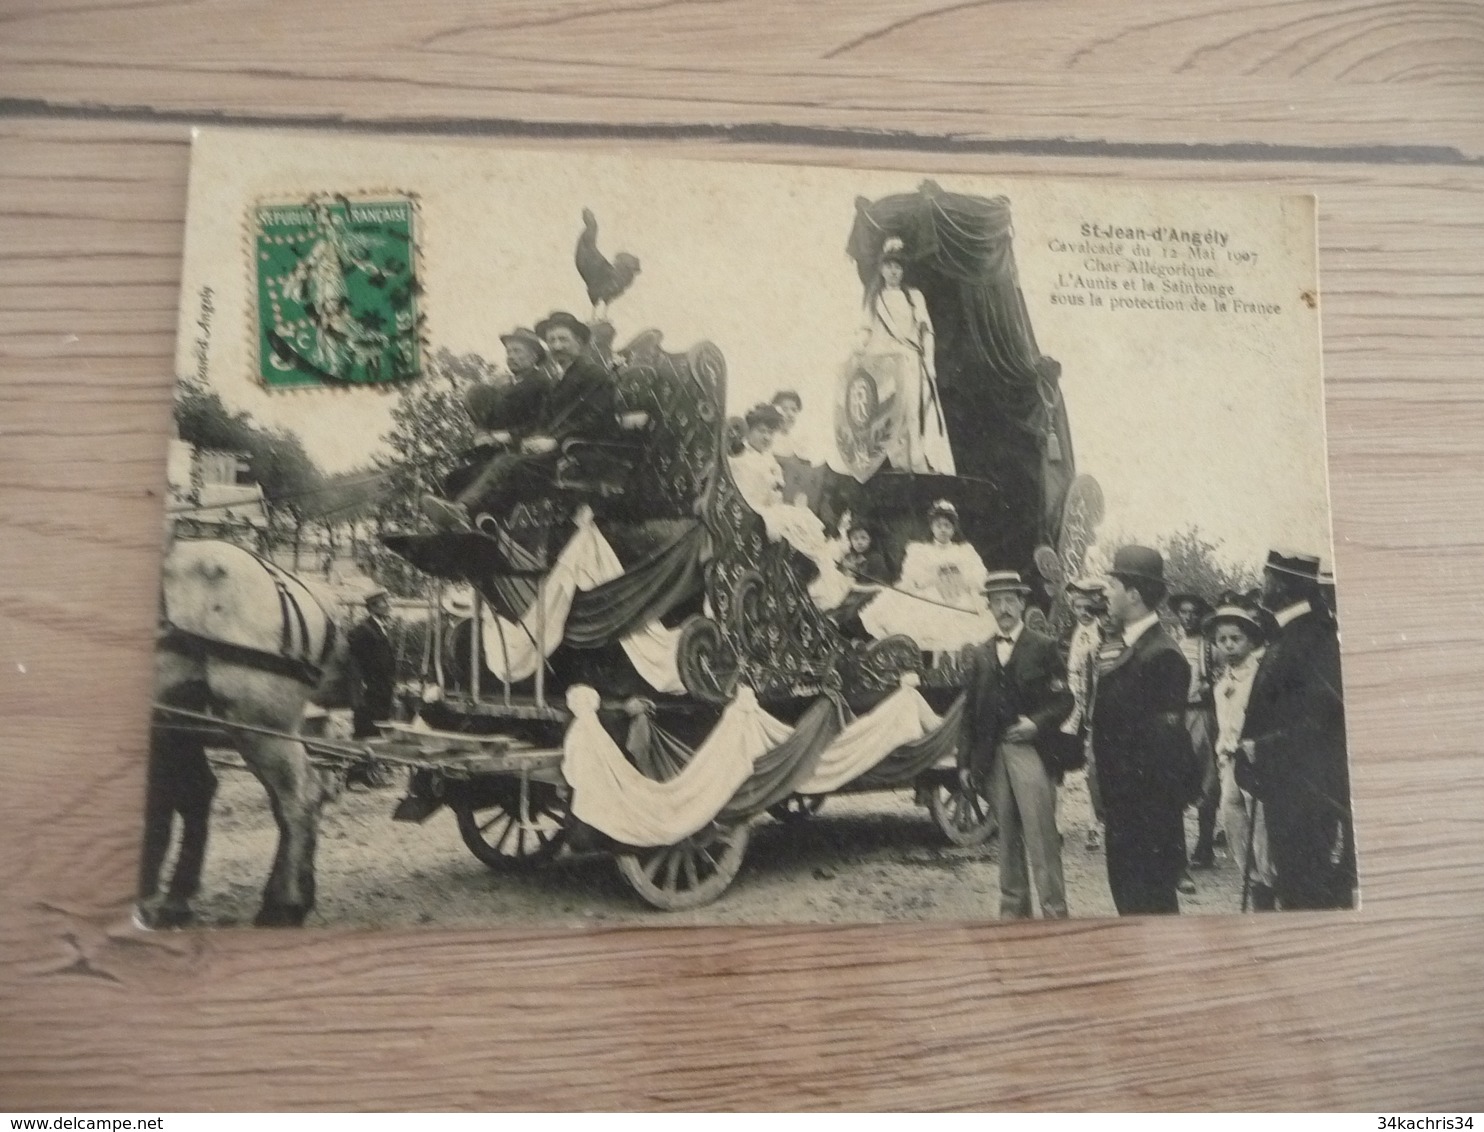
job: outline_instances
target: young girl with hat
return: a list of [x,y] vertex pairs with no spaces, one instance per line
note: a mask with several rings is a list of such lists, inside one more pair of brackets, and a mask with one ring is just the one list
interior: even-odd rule
[[989,573],[974,547],[962,539],[956,507],[946,500],[938,500],[929,511],[930,540],[908,542],[897,588],[882,592],[862,614],[862,622],[873,636],[880,637],[899,633],[911,636],[924,651],[941,652],[954,651],[994,636],[994,626],[984,589]]

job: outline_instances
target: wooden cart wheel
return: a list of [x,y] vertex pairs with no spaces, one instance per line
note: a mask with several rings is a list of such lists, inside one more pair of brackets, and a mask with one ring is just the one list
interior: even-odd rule
[[794,794],[780,802],[768,807],[767,813],[778,821],[787,824],[795,824],[808,820],[820,811],[826,801],[827,795],[808,795]]
[[465,804],[451,804],[462,839],[474,856],[492,869],[533,865],[549,859],[558,852],[566,837],[569,812],[566,799],[553,791],[533,796],[530,803],[529,823],[522,825],[517,807],[512,809],[499,801],[481,809]]
[[616,859],[620,873],[642,899],[654,907],[668,912],[701,907],[717,899],[728,887],[740,868],[749,838],[749,825],[744,822],[730,827],[712,824],[674,845],[647,849],[619,855]]
[[982,844],[995,834],[997,827],[992,801],[974,788],[965,789],[956,779],[951,782],[940,782],[932,785],[929,794],[929,806],[933,819],[948,841],[955,846],[970,847]]

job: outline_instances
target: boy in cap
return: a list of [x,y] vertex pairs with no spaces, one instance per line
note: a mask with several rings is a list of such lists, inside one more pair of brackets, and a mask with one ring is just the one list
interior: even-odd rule
[[1273,878],[1261,809],[1236,783],[1236,761],[1253,682],[1264,652],[1262,628],[1254,613],[1238,604],[1223,605],[1205,619],[1204,629],[1223,668],[1213,687],[1214,707],[1217,729],[1215,748],[1221,779],[1220,814],[1229,849],[1244,871],[1244,883],[1251,883],[1252,906],[1258,911],[1273,910]]
[[[1197,757],[1206,768],[1200,797],[1197,803],[1197,843],[1189,858],[1190,868],[1207,869],[1214,867],[1214,838],[1220,794],[1220,783],[1214,747],[1215,723],[1211,698],[1213,667],[1208,640],[1202,630],[1203,620],[1212,609],[1203,596],[1193,591],[1178,591],[1170,594],[1169,605],[1176,618],[1176,625],[1172,635],[1191,667],[1185,719]],[[1182,891],[1194,891],[1194,882],[1182,877]]]

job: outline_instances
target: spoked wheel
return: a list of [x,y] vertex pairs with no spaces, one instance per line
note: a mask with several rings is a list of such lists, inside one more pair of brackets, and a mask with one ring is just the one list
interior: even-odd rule
[[749,838],[749,827],[745,822],[734,826],[720,826],[714,823],[676,844],[621,854],[616,859],[621,874],[641,898],[654,907],[668,912],[701,907],[717,899],[728,887],[740,868]]
[[956,780],[937,783],[930,787],[929,806],[933,819],[948,841],[955,846],[970,847],[982,844],[996,833],[997,825],[992,801],[975,787],[966,788]]
[[494,870],[532,865],[551,859],[559,850],[566,837],[569,813],[567,801],[555,791],[533,794],[529,806],[528,821],[522,823],[516,799],[493,802],[481,808],[466,804],[451,804],[462,839],[476,858]]
[[796,824],[810,819],[821,810],[826,800],[827,795],[805,795],[795,794],[769,807],[766,812],[776,820],[785,824]]

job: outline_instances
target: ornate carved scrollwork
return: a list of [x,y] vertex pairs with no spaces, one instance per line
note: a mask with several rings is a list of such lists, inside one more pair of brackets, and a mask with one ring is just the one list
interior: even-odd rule
[[1078,475],[1070,486],[1063,507],[1058,543],[1055,550],[1056,564],[1049,570],[1037,567],[1050,582],[1053,574],[1059,573],[1049,622],[1053,632],[1061,632],[1070,624],[1071,616],[1066,593],[1060,581],[1074,579],[1086,570],[1085,554],[1096,540],[1098,527],[1104,517],[1105,507],[1103,492],[1097,480],[1090,475]]
[[682,631],[677,648],[677,665],[681,679],[688,692],[703,701],[717,704],[729,702],[735,690],[740,673],[737,653],[729,642],[720,625],[709,617],[697,616],[689,621]]
[[917,643],[908,636],[897,634],[865,644],[855,656],[850,684],[852,691],[878,691],[896,687],[902,673],[922,670],[922,654]]

